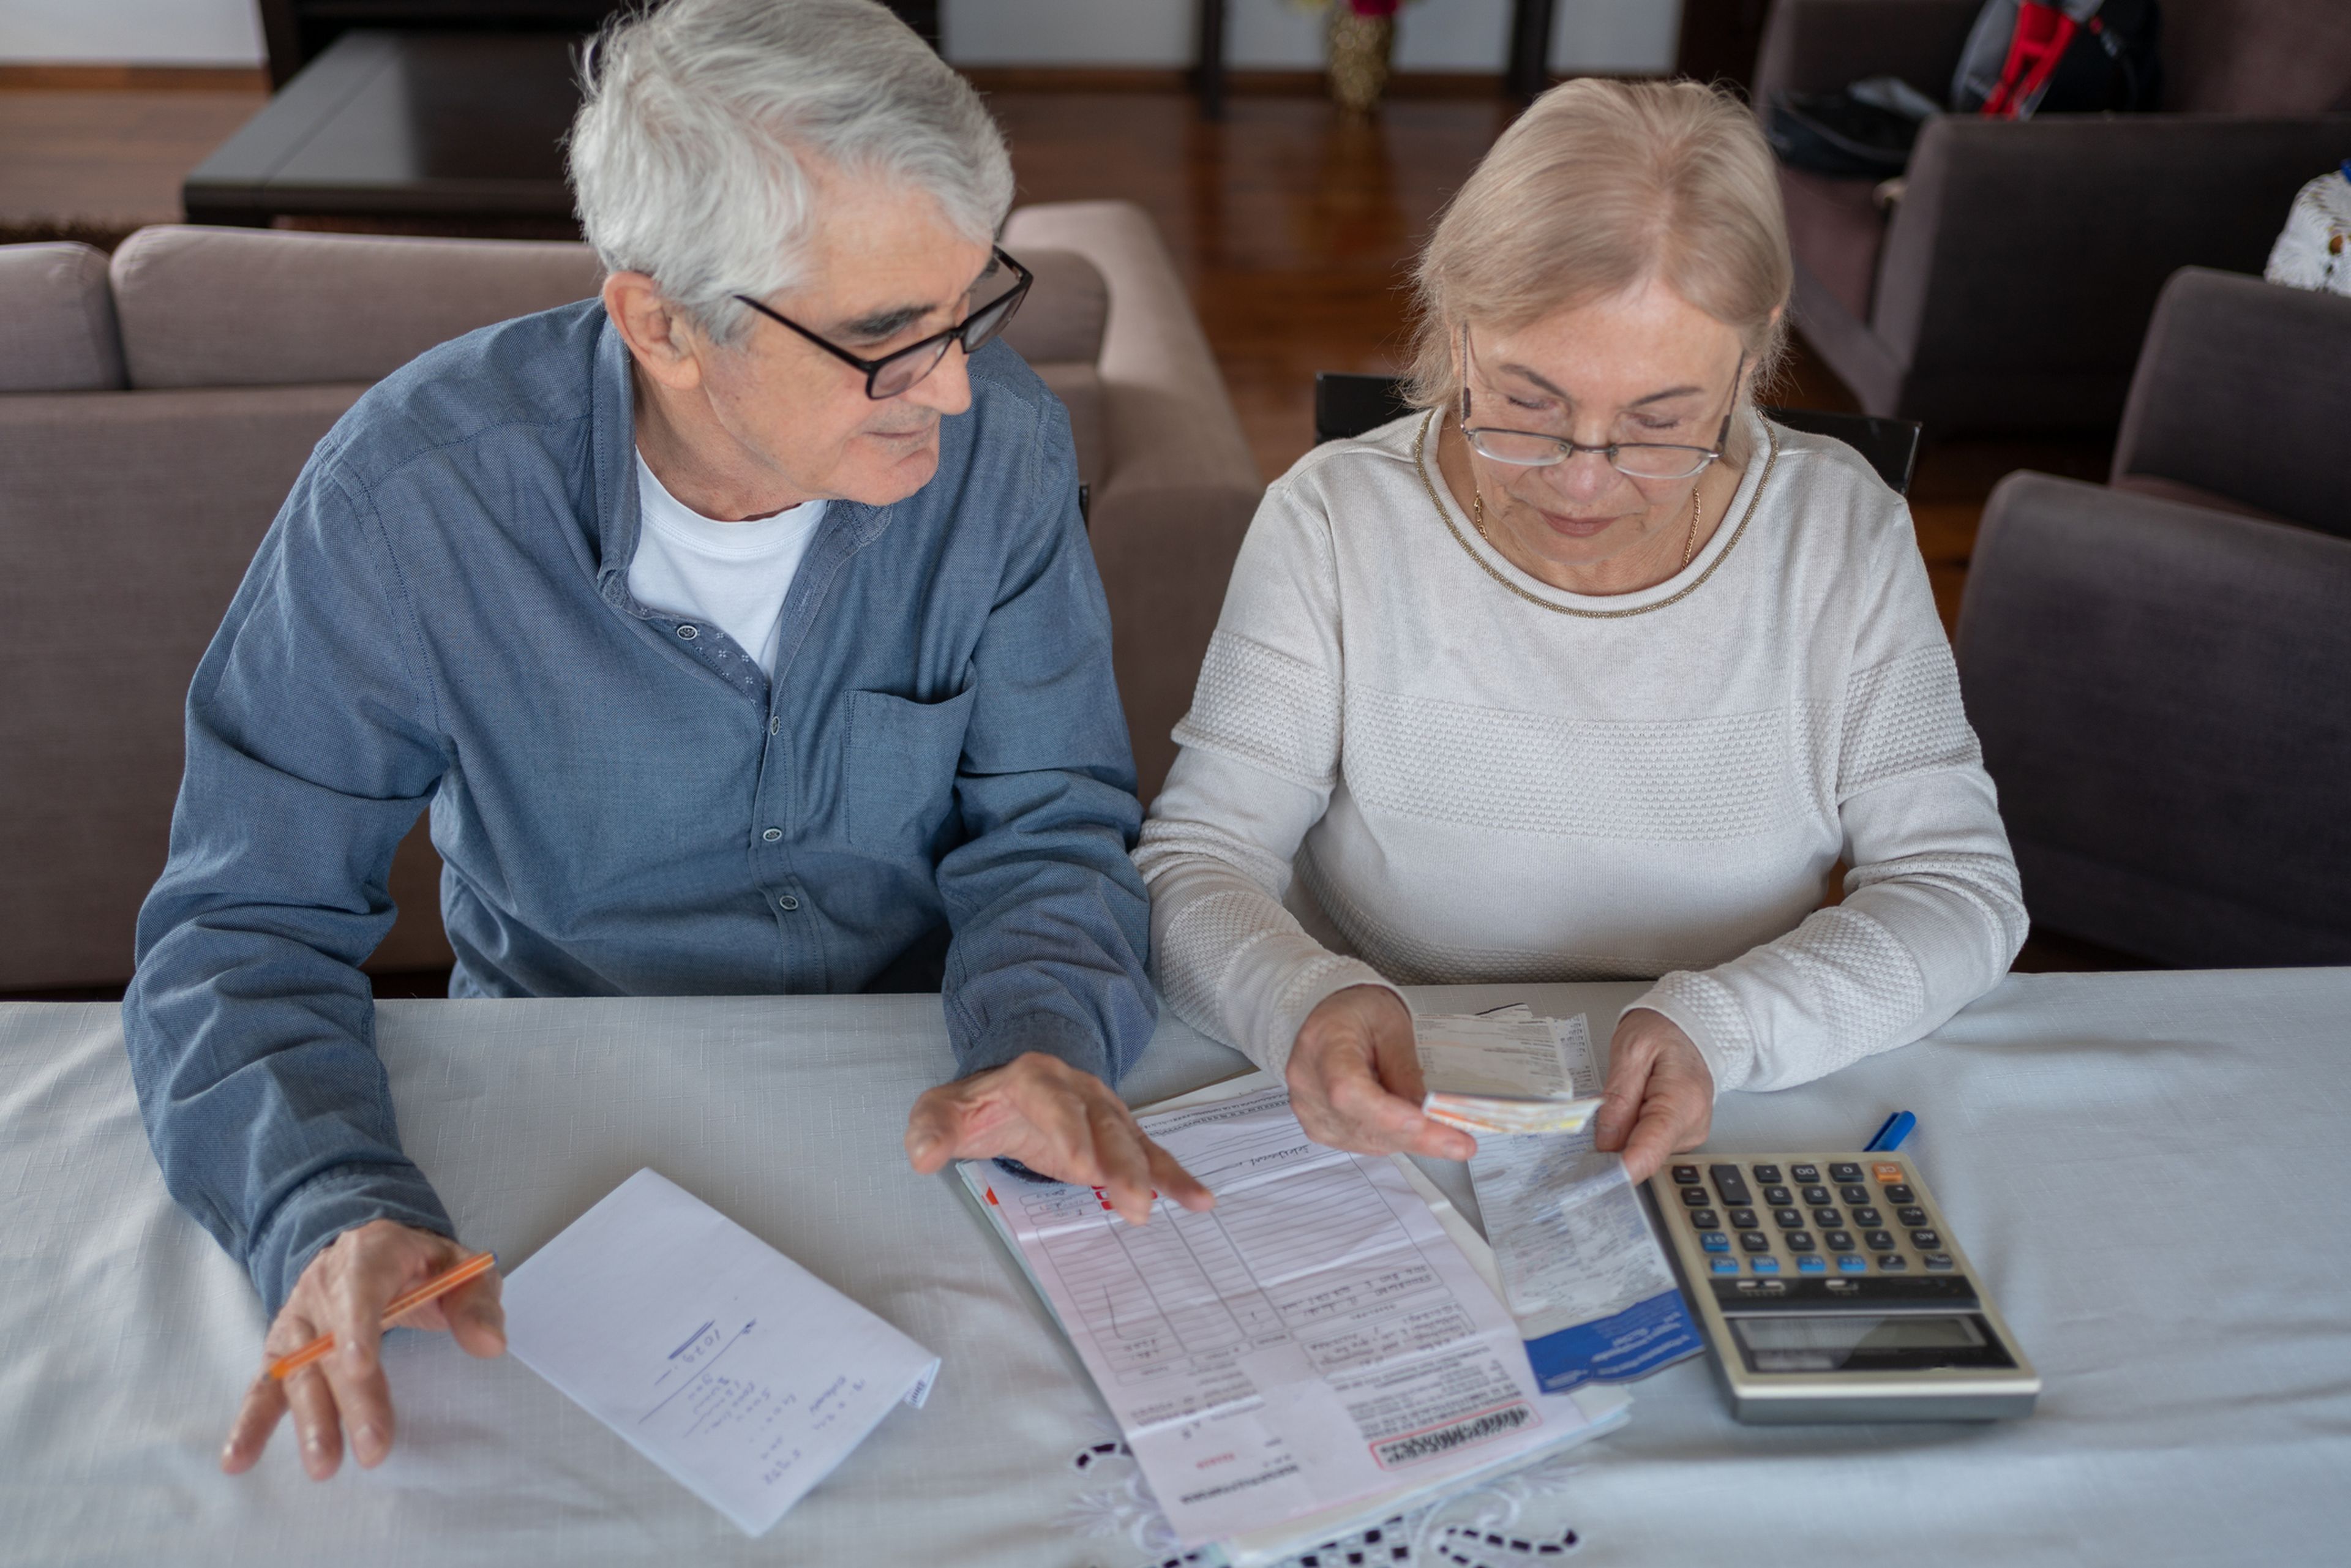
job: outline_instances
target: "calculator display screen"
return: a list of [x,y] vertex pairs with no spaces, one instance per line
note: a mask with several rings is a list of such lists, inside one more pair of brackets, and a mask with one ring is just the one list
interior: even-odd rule
[[1729,1320],[1749,1368],[1759,1373],[1813,1373],[1842,1370],[1894,1371],[1959,1367],[2009,1367],[2015,1364],[1980,1316],[1844,1313],[1814,1315],[1775,1313],[1766,1316],[1740,1316]]

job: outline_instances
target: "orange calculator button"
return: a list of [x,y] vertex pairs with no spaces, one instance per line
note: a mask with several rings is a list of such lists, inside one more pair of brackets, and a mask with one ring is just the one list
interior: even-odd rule
[[1907,1179],[1903,1167],[1896,1162],[1876,1162],[1873,1166],[1873,1174],[1876,1180],[1881,1184],[1901,1183]]

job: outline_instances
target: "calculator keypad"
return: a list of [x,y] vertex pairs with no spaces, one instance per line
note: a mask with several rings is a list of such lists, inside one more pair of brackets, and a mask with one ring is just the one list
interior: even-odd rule
[[1886,1159],[1865,1164],[1852,1161],[1753,1162],[1675,1165],[1668,1172],[1679,1209],[1712,1275],[1734,1276],[1906,1274],[1912,1271],[1951,1272],[1959,1267],[1903,1164]]

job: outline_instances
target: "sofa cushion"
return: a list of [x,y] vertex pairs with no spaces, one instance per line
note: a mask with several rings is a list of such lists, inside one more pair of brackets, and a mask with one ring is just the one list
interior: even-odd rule
[[2159,476],[2141,474],[2120,474],[2110,481],[2113,488],[2180,505],[2196,507],[2236,516],[2273,522],[2294,521],[2249,504],[2196,486]]
[[431,347],[483,326],[588,298],[600,289],[603,269],[590,247],[571,244],[346,235],[164,225],[140,230],[122,244],[112,260],[112,283],[130,384],[141,389],[321,383],[378,380]]
[[183,706],[191,678],[256,549],[313,446],[366,388],[346,383],[295,387],[0,398],[0,664],[7,682],[0,710],[0,990],[121,983],[131,974],[135,914],[163,865],[183,755]]
[[2351,540],[2022,471],[2006,476],[1991,495],[1975,546],[1956,643],[1964,698],[2013,844],[2033,920],[2104,945],[2176,965],[2339,964],[2351,960],[2351,815],[2343,810],[2343,779],[2351,774],[2351,724],[2340,697],[2351,674]]
[[1029,296],[1004,333],[1005,340],[1033,365],[1055,362],[1081,362],[1092,366],[1099,360],[1109,306],[1107,285],[1100,270],[1083,256],[1067,250],[1041,249],[1012,253],[1036,275]]
[[2167,281],[2147,327],[2116,442],[2112,478],[2165,481],[2232,500],[2217,503],[2228,510],[2282,518],[2351,538],[2338,441],[2351,408],[2351,299],[2265,282],[2259,278],[2189,267]]
[[1873,200],[1874,181],[1837,178],[1781,166],[1779,172],[1792,252],[1856,321],[1868,322],[1879,254],[1886,232],[1886,220]]
[[80,243],[43,243],[0,246],[0,392],[68,392],[118,389],[123,385],[123,361],[103,253]]

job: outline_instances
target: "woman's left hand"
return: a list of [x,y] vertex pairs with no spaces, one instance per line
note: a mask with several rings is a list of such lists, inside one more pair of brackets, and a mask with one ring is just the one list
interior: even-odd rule
[[1666,1016],[1649,1009],[1636,1009],[1624,1015],[1612,1038],[1603,1105],[1596,1116],[1596,1146],[1604,1152],[1623,1151],[1628,1178],[1639,1183],[1657,1170],[1671,1154],[1697,1146],[1708,1135],[1715,1089],[1709,1068],[1689,1037]]

